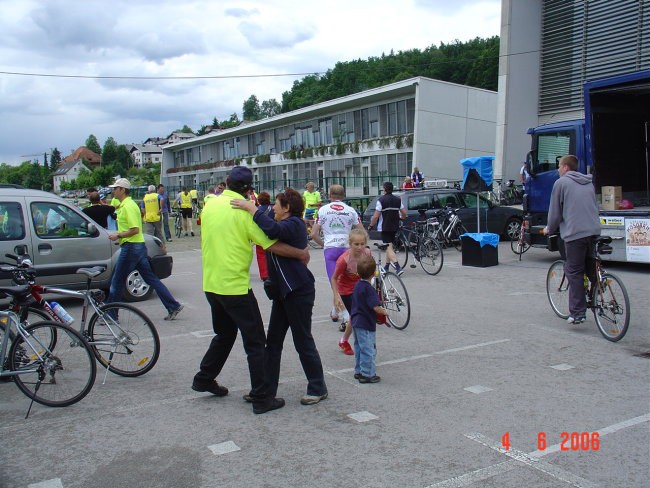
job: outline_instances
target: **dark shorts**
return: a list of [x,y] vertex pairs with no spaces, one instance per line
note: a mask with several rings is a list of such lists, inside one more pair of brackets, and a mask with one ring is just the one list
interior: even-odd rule
[[192,208],[181,208],[181,214],[183,218],[192,218],[192,212],[193,214]]
[[382,231],[381,234],[381,238],[382,242],[386,244],[394,242],[396,231]]

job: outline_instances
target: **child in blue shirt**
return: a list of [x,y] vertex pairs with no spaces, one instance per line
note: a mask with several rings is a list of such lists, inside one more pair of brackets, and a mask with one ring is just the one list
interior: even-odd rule
[[354,288],[352,296],[351,321],[355,338],[355,371],[354,378],[361,383],[376,383],[380,381],[380,377],[376,375],[376,322],[377,314],[388,315],[387,311],[382,306],[376,290],[371,284],[371,280],[376,270],[376,264],[372,256],[363,256],[357,262],[357,272],[360,277]]

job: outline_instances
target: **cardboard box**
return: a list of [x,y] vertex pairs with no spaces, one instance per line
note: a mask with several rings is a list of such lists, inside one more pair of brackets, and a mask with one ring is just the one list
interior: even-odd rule
[[622,186],[603,186],[601,190],[601,208],[604,210],[617,210],[622,198]]

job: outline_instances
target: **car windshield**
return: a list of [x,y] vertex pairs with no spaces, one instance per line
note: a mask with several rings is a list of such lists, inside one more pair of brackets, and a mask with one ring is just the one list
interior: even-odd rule
[[[477,194],[469,193],[463,193],[462,196],[466,206],[470,208],[477,208]],[[480,202],[480,208],[485,208],[489,207],[489,203],[481,196],[479,200]]]

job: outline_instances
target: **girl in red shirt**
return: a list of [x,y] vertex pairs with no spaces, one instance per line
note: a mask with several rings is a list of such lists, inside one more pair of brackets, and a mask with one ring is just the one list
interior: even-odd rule
[[344,332],[339,344],[339,348],[347,355],[352,355],[355,353],[349,343],[349,338],[352,333],[352,328],[349,317],[349,311],[351,310],[353,289],[355,285],[360,278],[357,272],[357,263],[360,258],[365,255],[371,256],[371,252],[367,245],[368,236],[364,229],[355,228],[350,231],[349,238],[349,248],[337,259],[334,272],[331,279],[331,286],[333,291],[334,301],[334,306],[338,311],[342,311],[345,317],[340,329]]

